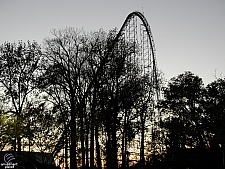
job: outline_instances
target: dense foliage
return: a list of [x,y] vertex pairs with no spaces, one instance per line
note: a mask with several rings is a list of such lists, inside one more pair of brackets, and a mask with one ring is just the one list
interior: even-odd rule
[[[224,92],[225,84],[223,79],[218,79],[205,87],[203,84],[202,79],[190,72],[186,72],[173,78],[169,81],[168,85],[164,90],[164,100],[160,101],[161,111],[165,114],[164,119],[161,124],[163,128],[167,129],[166,136],[166,144],[170,149],[183,148],[181,149],[190,148],[197,148],[195,147],[204,148],[209,147],[211,143],[215,144],[216,141],[217,144],[225,142],[222,138],[222,133],[224,129],[222,121],[224,121]],[[217,139],[218,131],[221,134]],[[223,140],[219,140],[219,138]]]

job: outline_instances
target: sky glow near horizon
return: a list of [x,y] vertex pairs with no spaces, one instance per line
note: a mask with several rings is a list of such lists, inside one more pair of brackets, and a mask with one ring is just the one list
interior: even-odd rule
[[156,57],[158,68],[163,71],[164,77],[168,80],[173,77],[186,71],[190,71],[202,78],[205,85],[215,80],[215,76],[225,78],[225,0],[139,0],[116,0],[112,1],[102,0],[69,0],[65,1],[55,0],[41,0],[37,1],[23,0],[0,0],[0,45],[6,41],[11,42],[17,42],[21,40],[25,42],[28,40],[32,41],[35,40],[41,45],[45,37],[51,37],[50,29],[62,29],[67,27],[82,28],[86,31],[92,31],[102,29],[106,31],[117,27],[119,30],[128,14],[134,11],[143,11],[146,18],[151,27],[156,48]]

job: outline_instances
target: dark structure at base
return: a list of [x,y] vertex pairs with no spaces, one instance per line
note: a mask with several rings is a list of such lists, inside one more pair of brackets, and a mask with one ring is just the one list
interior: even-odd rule
[[5,169],[6,165],[9,165],[14,166],[15,169],[59,169],[59,168],[55,166],[54,158],[53,158],[52,154],[48,153],[30,152],[21,152],[5,151],[1,151],[0,154],[0,169]]

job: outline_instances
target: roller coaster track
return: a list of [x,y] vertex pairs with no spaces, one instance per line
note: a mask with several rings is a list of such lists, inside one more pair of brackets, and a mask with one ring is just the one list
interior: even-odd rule
[[85,94],[86,95],[90,92],[93,85],[99,75],[100,75],[104,68],[103,68],[107,61],[109,57],[116,45],[118,43],[122,40],[126,39],[128,41],[134,44],[134,48],[135,48],[139,47],[140,54],[131,57],[135,57],[135,63],[137,61],[142,68],[142,75],[144,75],[148,74],[148,75],[151,80],[151,84],[152,86],[151,93],[153,90],[154,96],[151,94],[155,101],[159,99],[160,93],[160,89],[158,81],[158,77],[155,52],[155,46],[152,33],[148,22],[144,15],[140,12],[138,11],[134,11],[129,14],[126,18],[118,33],[116,35],[109,46],[108,50],[99,67],[89,86]]
[[[127,39],[127,41],[133,42],[135,49],[138,45],[139,46],[139,50],[142,53],[134,56],[139,60],[135,60],[139,62],[140,62],[140,67],[141,65],[143,71],[142,74],[148,74],[151,80],[152,88],[151,90],[154,92],[155,98],[154,100],[158,100],[160,95],[160,89],[158,81],[158,76],[156,62],[155,50],[155,46],[152,33],[149,25],[147,20],[142,13],[138,11],[134,11],[127,16],[122,26],[110,45],[105,57],[103,59],[94,77],[95,80],[92,80],[89,86],[85,95],[89,92],[90,92],[91,88],[92,87],[94,82],[102,71],[105,64],[106,63],[109,56],[112,52],[117,43],[119,43],[121,39]],[[138,22],[137,18],[139,18],[140,23],[139,25],[137,24]],[[139,34],[138,31],[138,27],[140,28]],[[124,36],[126,38],[121,38]],[[139,36],[139,41],[137,40],[138,38]]]
[[141,53],[138,57],[139,57],[140,65],[142,66],[144,74],[148,73],[151,79],[153,86],[153,90],[155,90],[156,98],[157,100],[159,97],[159,88],[157,71],[155,46],[150,26],[147,20],[144,15],[140,12],[138,11],[134,11],[129,14],[126,18],[122,26],[116,36],[112,45],[112,49],[114,47],[116,43],[120,41],[121,37],[126,37],[122,39],[128,39],[128,41],[132,41],[136,44],[138,44],[140,49]]
[[[152,112],[147,112],[151,114],[151,121],[148,125],[152,127],[148,128],[151,130],[148,137],[151,138],[151,148],[153,151],[161,149],[158,145],[160,144],[156,144],[159,137],[159,127],[158,125],[161,118],[161,114],[155,109],[155,104],[158,100],[160,96],[160,91],[156,61],[156,57],[155,46],[152,33],[148,21],[142,13],[138,11],[134,11],[127,16],[122,26],[116,36],[113,42],[111,52],[118,42],[125,40],[124,44],[127,42],[133,45],[134,50],[133,50],[135,54],[131,56],[135,64],[137,64],[141,69],[141,74],[146,77],[150,79],[151,85],[148,96],[147,94],[145,100],[151,108],[153,106]],[[137,136],[140,137],[135,141],[139,143],[139,139],[143,136]],[[144,119],[147,115],[146,114],[142,116]]]
[[130,13],[127,17],[119,31],[116,37],[115,41],[118,41],[119,38],[122,34],[125,28],[128,24],[131,19],[135,16],[139,17],[143,23],[148,35],[148,37],[150,40],[152,53],[154,54],[153,57],[155,60],[155,46],[152,33],[151,32],[150,25],[149,25],[147,20],[141,12],[137,11]]

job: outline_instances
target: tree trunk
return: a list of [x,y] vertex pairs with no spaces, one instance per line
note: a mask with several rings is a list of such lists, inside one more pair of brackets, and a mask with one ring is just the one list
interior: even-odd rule
[[77,141],[76,137],[77,133],[76,132],[76,116],[75,103],[72,97],[71,106],[71,120],[70,124],[71,132],[71,139],[70,154],[70,168],[73,169],[77,169],[76,153],[76,139]]
[[144,152],[144,121],[142,118],[141,123],[141,140],[140,155],[140,162],[143,167],[145,165]]
[[98,124],[95,128],[95,137],[96,145],[96,149],[97,163],[98,169],[101,169],[101,158],[100,151],[100,147],[98,139]]
[[109,129],[105,129],[107,130],[107,134],[106,147],[106,161],[107,169],[112,169],[112,157],[111,152],[112,154],[111,143],[110,133]]
[[18,148],[17,146],[18,152],[21,152],[21,146],[22,148],[21,141],[21,137],[18,136],[17,140],[17,144]]
[[91,123],[91,141],[90,145],[91,143],[90,148],[90,168],[93,169],[94,167],[94,131],[93,120]]
[[117,169],[118,168],[117,153],[117,139],[116,135],[117,129],[117,115],[119,111],[118,104],[118,90],[119,92],[118,85],[118,78],[117,76],[116,83],[116,93],[114,99],[114,104],[111,106],[113,106],[112,119],[113,120],[112,123],[112,165],[113,169]]
[[90,153],[90,167],[93,168],[94,168],[94,132],[96,121],[96,113],[95,113],[97,101],[96,94],[96,84],[94,87],[93,100],[92,99],[91,115],[91,138]]
[[65,139],[65,169],[69,169],[68,164],[68,137],[67,132],[66,130]]
[[[113,169],[117,169],[118,168],[117,157],[117,142],[116,135],[117,127],[116,129],[117,123],[117,119],[118,105],[118,101],[116,97],[115,99],[115,104],[113,110],[112,117],[113,115],[112,119],[113,117],[112,132],[112,155]],[[117,98],[117,93],[116,96]]]
[[118,168],[117,157],[117,147],[116,132],[116,125],[114,122],[112,129],[112,156],[113,162],[112,160],[113,164],[113,169],[117,169]]
[[122,151],[121,149],[122,153],[122,168],[125,169],[126,167],[126,158],[125,145],[125,131],[123,131],[122,144],[122,149],[121,147]]
[[80,136],[81,144],[82,158],[82,168],[86,167],[85,166],[85,153],[84,138],[84,124],[83,119],[84,121],[83,116],[83,110],[81,113],[81,119],[80,117],[81,123],[81,131]]
[[89,143],[88,145],[89,139],[89,123],[87,117],[86,118],[86,122],[85,120],[86,126],[86,133],[85,144],[86,158],[86,166],[85,164],[86,168],[89,168]]
[[125,169],[126,167],[126,149],[127,135],[127,112],[125,112],[124,121],[124,127],[122,139],[122,168]]

